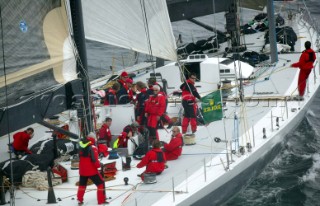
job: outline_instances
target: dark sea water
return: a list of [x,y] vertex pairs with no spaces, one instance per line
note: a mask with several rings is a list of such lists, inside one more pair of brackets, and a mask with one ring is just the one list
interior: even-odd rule
[[[320,109],[320,93],[309,109],[305,117],[297,128],[289,134],[289,139],[280,153],[250,185],[225,205],[233,206],[320,206]],[[110,67],[112,64],[117,71],[134,63],[133,52],[104,45],[94,42],[87,41],[87,48],[89,75],[93,79],[111,72]],[[175,36],[182,32],[184,42],[191,42],[213,34],[187,21],[177,22],[172,24]],[[320,20],[320,0],[308,0],[306,3],[314,19]],[[199,18],[206,23],[221,29],[224,27],[224,23],[223,16],[217,15],[214,22],[212,16]],[[140,60],[144,59],[145,55],[140,55]],[[248,18],[255,15],[251,13]],[[301,1],[297,0],[296,3],[301,3]]]
[[[232,206],[316,206],[320,206],[320,115],[320,95],[317,96],[308,111],[305,117],[297,128],[289,134],[289,139],[284,148],[271,164],[269,164],[261,174],[244,190],[229,202],[225,205]],[[305,1],[313,18],[319,21],[320,13],[320,0]]]

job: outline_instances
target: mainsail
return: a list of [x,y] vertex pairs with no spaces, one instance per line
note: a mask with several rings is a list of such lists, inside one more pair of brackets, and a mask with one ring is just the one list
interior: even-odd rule
[[[71,40],[65,5],[61,0],[55,0],[49,1],[45,0],[31,1],[33,0],[17,1],[0,1],[1,17],[2,22],[0,26],[2,31],[0,44],[3,49],[0,60],[0,107],[4,107],[6,99],[9,103],[9,106],[20,102],[22,96],[31,96],[59,84],[63,84],[76,78],[76,64],[73,43]],[[5,95],[5,87],[8,91]]]
[[22,128],[61,112],[71,107],[73,101],[72,97],[83,93],[80,80],[77,78],[76,63],[77,52],[74,46],[74,42],[71,36],[71,24],[69,21],[69,9],[66,9],[67,1],[61,0],[23,0],[12,0],[8,1],[0,0],[0,46],[1,50],[0,55],[0,136]]
[[172,31],[171,25],[165,0],[97,0],[93,1],[89,0],[82,0],[83,9],[85,33],[87,39],[101,42],[120,47],[155,56],[161,58],[174,61],[177,60],[175,40]]

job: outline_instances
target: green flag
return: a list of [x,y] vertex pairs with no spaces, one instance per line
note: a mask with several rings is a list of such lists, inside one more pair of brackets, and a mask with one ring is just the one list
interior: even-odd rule
[[216,91],[216,92],[211,93],[201,98],[202,112],[205,123],[209,123],[214,121],[221,120],[223,116],[222,109],[222,105],[220,91]]

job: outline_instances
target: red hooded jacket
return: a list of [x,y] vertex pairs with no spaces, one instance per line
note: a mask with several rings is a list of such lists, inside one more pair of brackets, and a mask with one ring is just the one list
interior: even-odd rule
[[33,153],[28,149],[29,140],[31,139],[31,136],[25,131],[21,132],[19,132],[14,134],[13,137],[14,140],[12,145],[13,145],[14,150],[21,151],[23,151],[29,154]]
[[162,94],[158,93],[157,96],[151,95],[153,96],[150,96],[146,103],[145,109],[145,113],[149,114],[148,115],[148,121],[147,126],[155,128],[157,125],[158,119],[157,121],[157,116],[160,117],[162,116],[166,109],[166,102],[165,98]]
[[83,141],[80,142],[79,158],[80,156],[79,167],[79,172],[80,176],[93,176],[99,174],[98,168],[100,168],[100,163],[98,157],[98,152],[97,148],[93,145],[92,141],[88,141],[87,143],[83,143]]
[[315,52],[311,49],[306,49],[308,50],[303,51],[300,57],[299,62],[294,63],[290,66],[294,67],[298,67],[302,70],[311,70],[313,68],[313,64],[316,58]]
[[[141,168],[145,166],[146,166],[146,168],[145,172],[148,173],[161,173],[165,168],[166,157],[162,150],[159,148],[153,148],[152,150],[148,151],[139,164],[138,162],[137,168]],[[158,159],[158,157],[157,153],[161,153],[162,155],[162,159],[161,163]]]
[[182,134],[180,133],[173,138],[171,140],[168,144],[164,144],[165,153],[167,160],[173,160],[178,159],[182,152],[182,144],[183,146]]

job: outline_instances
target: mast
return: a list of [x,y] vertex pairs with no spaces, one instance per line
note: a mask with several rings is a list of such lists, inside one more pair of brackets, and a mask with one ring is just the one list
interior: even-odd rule
[[91,103],[90,96],[90,83],[88,75],[86,49],[85,41],[85,37],[83,23],[82,7],[81,0],[70,0],[70,6],[72,22],[74,39],[79,56],[80,60],[77,61],[77,71],[79,74],[79,79],[81,77],[84,90],[83,101],[84,99],[84,111],[85,111],[84,115],[86,126],[83,121],[81,127],[84,128],[85,136],[91,131],[93,131]]
[[275,21],[274,12],[274,7],[273,0],[268,0],[267,9],[268,18],[269,26],[269,38],[271,54],[271,63],[274,63],[278,61],[278,57],[276,39]]

